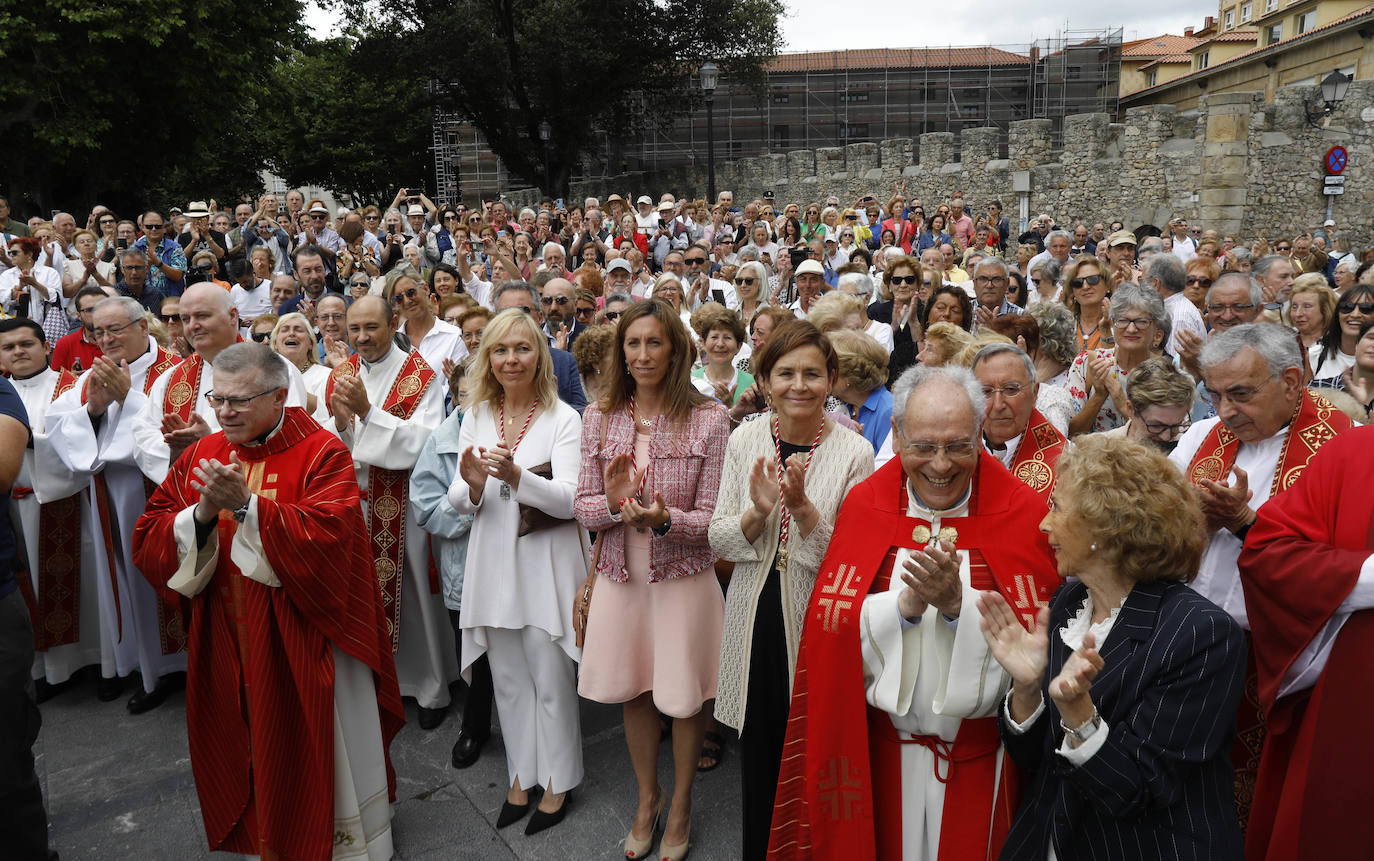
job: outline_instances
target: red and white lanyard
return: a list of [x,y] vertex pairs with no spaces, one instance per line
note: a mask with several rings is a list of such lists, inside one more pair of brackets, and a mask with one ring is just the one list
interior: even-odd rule
[[[646,463],[637,487],[633,495],[620,499],[620,506],[623,511],[626,502],[632,499],[643,505],[643,492],[647,480],[648,468],[648,464]],[[636,405],[632,394],[628,404],[629,416],[637,434],[638,421]]]
[[[779,485],[779,504],[782,510],[780,522],[779,542],[785,566],[786,553],[792,516],[786,505],[782,488],[785,471],[785,466],[782,455],[780,428],[780,421],[775,412],[773,419],[773,432],[775,440],[775,448],[777,460],[777,473]],[[808,469],[825,429],[825,420],[823,415],[816,435],[809,449],[803,471],[803,475]]]
[[[526,434],[531,424],[535,413],[539,405],[539,400],[536,398],[531,405],[530,409],[515,441],[510,447],[512,457]],[[498,410],[498,438],[504,446],[506,439],[504,401],[504,396],[500,402]]]

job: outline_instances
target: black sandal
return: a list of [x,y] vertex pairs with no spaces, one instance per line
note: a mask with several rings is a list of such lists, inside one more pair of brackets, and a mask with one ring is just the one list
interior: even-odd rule
[[[702,749],[697,769],[699,773],[709,772],[719,767],[724,758],[724,740],[720,733],[715,731],[704,732]],[[703,761],[709,762],[703,766]]]

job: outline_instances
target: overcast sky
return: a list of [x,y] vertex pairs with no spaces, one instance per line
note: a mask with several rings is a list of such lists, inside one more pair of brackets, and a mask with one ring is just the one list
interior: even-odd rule
[[[860,48],[985,45],[991,44],[1012,46],[1055,36],[1061,29],[1088,30],[1122,26],[1124,40],[1169,33],[1182,34],[1184,26],[1201,27],[1205,16],[1216,14],[1217,6],[1180,0],[1159,0],[1135,10],[1129,19],[1122,19],[1119,6],[1098,1],[1066,0],[1042,8],[1039,4],[1001,0],[968,0],[950,5],[953,15],[937,4],[913,3],[909,0],[859,0],[853,3],[830,0],[789,0],[780,18],[785,51],[809,51]],[[312,5],[307,7],[306,21],[318,36],[327,36],[338,16]]]

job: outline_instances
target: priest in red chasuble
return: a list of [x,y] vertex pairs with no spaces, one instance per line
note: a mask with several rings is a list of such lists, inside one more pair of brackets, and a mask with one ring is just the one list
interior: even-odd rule
[[243,342],[218,353],[214,389],[206,394],[222,429],[196,441],[177,459],[135,526],[134,549],[137,566],[159,591],[189,607],[187,721],[192,765],[210,849],[275,857],[327,860],[341,846],[372,860],[392,857],[391,806],[396,787],[387,749],[404,718],[350,456],[346,448],[298,407],[287,407],[289,377],[274,353],[264,346]]
[[986,407],[982,384],[966,369],[915,367],[894,385],[893,443],[897,456],[847,496],[812,595],[801,643],[768,854],[777,859],[995,859],[1016,809],[1015,780],[999,744],[996,712],[1010,684],[980,635],[977,596],[986,589],[1001,592],[1023,625],[1031,623],[1058,583],[1052,552],[1038,527],[1047,507],[1041,497],[982,449],[981,434]]
[[984,447],[1008,468],[1014,477],[1035,491],[1047,504],[1054,481],[1057,461],[1068,447],[1067,440],[1036,407],[1036,398],[1039,387],[1034,363],[1024,351],[1014,345],[998,343],[984,347],[975,355],[971,368],[987,400],[987,415],[982,427]]
[[1345,432],[1322,447],[1294,485],[1261,508],[1239,556],[1240,579],[1249,613],[1260,703],[1266,716],[1267,729],[1246,840],[1246,856],[1252,860],[1367,857],[1374,845],[1374,820],[1369,815],[1374,796],[1368,777],[1374,770],[1374,747],[1367,740],[1371,703],[1369,659],[1374,652],[1374,459],[1374,428],[1360,427]]

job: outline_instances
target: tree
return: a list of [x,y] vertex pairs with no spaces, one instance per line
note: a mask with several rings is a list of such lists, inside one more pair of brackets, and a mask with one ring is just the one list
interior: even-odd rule
[[[428,70],[436,82],[436,106],[465,115],[511,172],[538,182],[545,190],[564,194],[581,155],[595,151],[603,136],[629,136],[682,115],[700,100],[699,89],[691,85],[697,69],[707,58],[716,62],[736,83],[761,89],[765,80],[764,62],[776,54],[780,44],[776,24],[779,6],[766,0],[398,0],[378,8],[379,19],[409,36],[405,39],[412,66]],[[367,0],[338,0],[341,6],[360,14]],[[539,137],[540,122],[548,122],[552,136],[546,145]]]
[[318,185],[356,201],[389,201],[398,185],[422,184],[428,174],[427,153],[431,130],[427,88],[412,75],[396,73],[406,57],[399,33],[377,26],[367,32],[308,43],[278,66],[273,80],[290,107],[273,127],[269,159],[275,172],[294,185]]
[[50,0],[0,6],[0,130],[11,199],[42,211],[61,205],[77,210],[99,200],[124,211],[214,196],[224,201],[258,189],[266,154],[261,148],[261,124],[272,120],[257,109],[268,101],[267,75],[286,45],[300,37],[301,0],[286,0],[255,6],[250,14],[230,0]]

